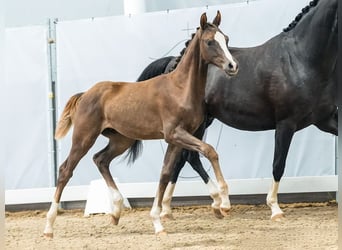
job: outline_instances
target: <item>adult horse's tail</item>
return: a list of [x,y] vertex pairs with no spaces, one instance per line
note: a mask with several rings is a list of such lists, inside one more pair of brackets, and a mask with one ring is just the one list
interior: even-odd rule
[[66,135],[70,128],[72,124],[72,117],[76,110],[77,104],[80,98],[83,94],[84,93],[78,93],[71,97],[67,103],[62,113],[57,125],[55,133],[55,139],[60,139]]
[[142,146],[142,141],[138,140],[136,140],[133,145],[129,148],[124,159],[127,159],[128,164],[133,164],[137,158],[141,155],[143,144]]

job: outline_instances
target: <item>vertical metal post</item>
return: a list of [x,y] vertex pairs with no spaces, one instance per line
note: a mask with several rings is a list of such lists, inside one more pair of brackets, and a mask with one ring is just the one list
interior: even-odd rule
[[338,150],[338,136],[335,136],[335,175],[338,175],[338,164],[339,160],[338,157],[339,159]]
[[[339,249],[342,249],[342,163],[341,159],[342,155],[342,140],[337,137],[336,154],[336,164],[338,180],[338,187],[336,197],[337,195],[336,199],[338,203],[338,245]],[[340,86],[342,86],[341,82],[342,80],[342,73],[340,70],[339,72],[339,77],[338,81],[339,83],[338,87],[339,95],[338,101],[339,99],[338,108],[338,133],[341,139],[342,130],[341,128],[342,120],[342,96]],[[341,63],[338,63],[338,68],[341,69]],[[339,58],[338,61],[340,60]]]
[[[341,162],[342,156],[342,141],[341,137],[342,133],[342,93],[341,89],[342,87],[342,83],[341,85],[342,78],[342,74],[341,69],[342,65],[341,60],[341,52],[339,52],[338,63],[338,73],[339,71],[338,80],[338,114],[338,133],[340,137],[338,138],[337,139],[338,143],[337,144],[337,164],[338,186],[337,196],[338,206],[338,245],[339,249],[342,249],[342,160]],[[340,20],[339,23],[339,27],[340,27],[342,22]],[[340,33],[342,28],[340,28],[339,28]],[[339,7],[340,11],[342,8],[340,7]],[[341,41],[340,37],[339,40]]]
[[54,135],[56,127],[57,118],[56,109],[57,105],[56,104],[56,93],[57,73],[57,69],[56,46],[56,25],[59,19],[48,19],[48,40],[47,38],[48,45],[48,56],[50,85],[49,86],[49,100],[50,122],[50,129],[51,133],[50,137],[51,161],[53,171],[53,175],[51,176],[54,187],[57,183],[57,168],[58,164],[57,155],[57,142],[54,138]]

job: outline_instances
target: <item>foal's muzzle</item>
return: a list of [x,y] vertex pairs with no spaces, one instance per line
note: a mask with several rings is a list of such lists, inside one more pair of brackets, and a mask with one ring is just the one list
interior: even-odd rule
[[236,60],[233,62],[228,62],[227,68],[226,66],[225,68],[225,72],[230,76],[234,76],[238,73],[239,69],[238,62]]

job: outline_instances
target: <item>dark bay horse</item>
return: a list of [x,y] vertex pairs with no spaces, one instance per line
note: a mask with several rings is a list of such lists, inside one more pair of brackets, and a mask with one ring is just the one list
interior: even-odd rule
[[[47,220],[44,235],[48,237],[53,237],[53,225],[57,215],[58,205],[64,188],[71,177],[80,159],[86,154],[100,134],[108,137],[109,141],[108,145],[94,156],[94,161],[107,184],[112,208],[111,215],[113,224],[118,224],[122,207],[123,199],[111,175],[109,168],[110,161],[127,150],[133,156],[133,160],[137,156],[140,140],[151,139],[165,139],[168,145],[164,160],[164,165],[154,203],[151,211],[151,215],[156,234],[163,233],[164,229],[160,220],[160,215],[162,199],[165,189],[170,179],[171,171],[182,148],[199,152],[206,156],[211,163],[216,175],[219,188],[215,185],[209,185],[216,207],[217,213],[224,212],[228,197],[228,187],[224,179],[219,165],[217,153],[212,146],[203,142],[192,135],[203,121],[204,117],[204,97],[208,65],[210,63],[225,71],[229,75],[236,75],[239,67],[228,50],[228,37],[222,33],[218,27],[221,21],[221,16],[218,11],[213,23],[208,23],[205,12],[200,19],[200,28],[196,33],[175,70],[170,73],[137,84],[121,82],[99,82],[87,91],[73,96],[68,101],[61,115],[55,134],[56,139],[63,137],[68,131],[73,123],[74,128],[72,139],[72,144],[69,155],[59,168],[59,174],[54,198],[47,215]],[[219,193],[225,194],[227,199],[221,202],[219,198]]]
[[[310,125],[316,125],[320,130],[337,135],[337,108],[336,104],[337,84],[336,64],[337,58],[337,0],[316,0],[310,2],[296,17],[292,23],[279,34],[259,46],[248,48],[229,48],[233,55],[239,62],[240,74],[232,78],[227,78],[220,69],[214,66],[209,66],[207,80],[205,99],[207,106],[208,118],[195,133],[198,138],[202,138],[206,127],[210,125],[214,117],[227,125],[241,130],[258,131],[275,129],[275,144],[273,164],[273,183],[267,196],[267,203],[272,211],[271,219],[277,219],[282,217],[283,213],[278,204],[277,198],[279,183],[284,172],[285,164],[290,144],[294,133]],[[164,197],[161,216],[172,217],[170,205],[172,195],[179,173],[187,160],[207,184],[210,179],[202,165],[197,152],[183,150]],[[150,78],[174,69],[180,57],[165,57],[152,62],[141,74],[138,81]]]

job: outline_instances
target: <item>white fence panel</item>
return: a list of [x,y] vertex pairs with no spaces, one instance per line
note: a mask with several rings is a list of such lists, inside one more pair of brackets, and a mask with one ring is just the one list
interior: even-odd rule
[[[60,114],[66,102],[73,94],[84,91],[98,81],[106,80],[123,81],[135,81],[144,68],[155,59],[168,55],[177,55],[184,48],[184,43],[199,24],[200,14],[206,11],[209,19],[215,16],[218,8],[222,14],[221,29],[230,36],[230,46],[243,47],[259,45],[278,33],[291,22],[304,6],[308,4],[308,0],[295,0],[281,1],[263,0],[255,2],[187,9],[165,12],[158,12],[129,16],[121,16],[62,22],[57,23],[57,77],[58,113]],[[2,111],[6,120],[1,126],[3,131],[7,131],[2,142],[0,164],[5,167],[6,195],[6,203],[17,204],[23,189],[42,188],[42,193],[36,195],[46,201],[46,196],[53,191],[45,188],[52,186],[53,175],[50,162],[50,136],[48,101],[48,65],[46,36],[47,28],[40,26],[29,27],[6,30],[6,81],[3,89],[8,95],[3,102],[5,107],[11,107]],[[271,180],[274,131],[256,132],[247,132],[234,129],[215,121],[206,134],[206,140],[217,149],[225,178],[235,186],[230,188],[234,194],[253,193],[258,182],[263,186]],[[332,186],[336,187],[335,164],[335,137],[320,131],[314,127],[309,127],[295,134],[288,157],[284,183],[290,183],[284,191],[294,192],[290,187],[295,179],[296,184],[303,180],[301,191],[319,191],[332,189],[328,182],[333,179]],[[128,167],[125,161],[117,159],[112,162],[112,173],[129,192],[129,197],[141,196],[141,187],[154,186],[158,180],[166,146],[163,141],[145,141],[143,154],[134,165]],[[100,137],[95,145],[79,164],[68,186],[88,185],[91,180],[101,178],[92,159],[92,155],[106,145],[106,139]],[[188,165],[182,171],[180,180],[189,183],[194,182],[193,190],[187,188],[183,195],[190,195],[189,190],[195,194],[201,180]],[[59,142],[59,163],[63,162],[69,151],[72,132]],[[208,161],[202,157],[206,169],[214,176]],[[177,189],[177,195],[182,196],[182,189]],[[311,186],[312,179],[308,176],[312,177],[316,184]],[[128,190],[131,182],[132,189]],[[26,197],[24,203],[28,203]]]
[[30,26],[32,27],[12,28],[6,30],[6,40],[5,59],[6,63],[5,72],[5,83],[1,85],[3,90],[6,95],[3,95],[4,107],[2,116],[6,117],[1,124],[1,129],[6,132],[1,144],[1,166],[4,166],[5,172],[5,189],[11,189],[41,187],[47,187],[52,185],[52,175],[50,162],[49,133],[48,86],[49,82],[48,77],[47,48],[47,28],[44,26]]
[[[86,90],[95,83],[103,80],[126,81],[134,81],[148,64],[154,59],[169,55],[178,55],[186,40],[199,24],[200,13],[207,12],[208,18],[213,18],[219,8],[222,14],[222,20],[221,29],[230,36],[230,45],[240,47],[258,45],[282,31],[294,18],[307,3],[307,0],[275,1],[266,1],[252,2],[218,6],[207,8],[196,8],[165,12],[160,12],[137,15],[74,21],[57,23],[58,86],[59,106],[60,112],[71,95]],[[274,131],[258,132],[245,132],[227,127],[216,121],[210,128],[207,135],[207,141],[217,147],[225,177],[230,179],[263,178],[272,176],[273,140]],[[335,137],[322,132],[315,128],[311,127],[296,134],[290,150],[285,176],[304,176],[335,175],[334,157]],[[111,167],[113,175],[123,182],[143,182],[158,181],[164,153],[166,146],[164,142],[154,141],[145,141],[143,154],[133,166],[127,167],[126,162],[114,160]],[[92,155],[106,145],[106,140],[101,138],[82,161],[71,181],[71,185],[83,185],[100,176],[96,167],[92,160]],[[60,161],[64,160],[70,150],[71,132],[60,144]],[[199,179],[188,165],[181,173],[183,180]],[[211,169],[207,160],[203,159],[206,168]]]

